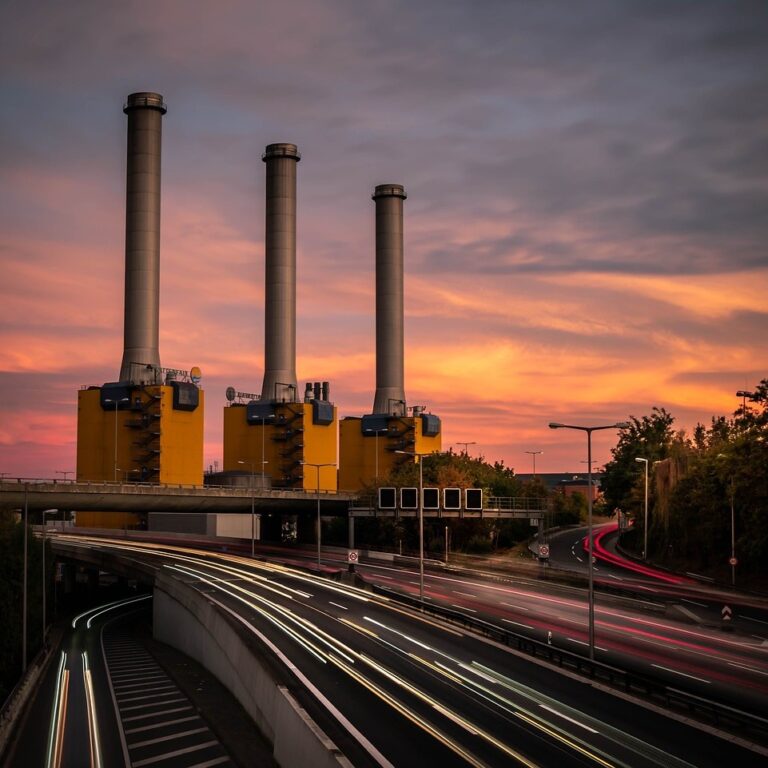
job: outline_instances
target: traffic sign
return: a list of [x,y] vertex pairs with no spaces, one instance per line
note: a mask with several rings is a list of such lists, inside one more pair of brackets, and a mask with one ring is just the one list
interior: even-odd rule
[[544,559],[549,558],[549,544],[542,544],[539,548],[539,557]]
[[349,563],[356,564],[359,558],[359,554],[357,550],[349,550],[347,557]]
[[724,605],[721,612],[722,621],[731,621],[732,617],[732,610],[728,605]]
[[738,560],[736,557],[733,557],[729,558],[729,563],[731,566],[735,566],[738,564]]

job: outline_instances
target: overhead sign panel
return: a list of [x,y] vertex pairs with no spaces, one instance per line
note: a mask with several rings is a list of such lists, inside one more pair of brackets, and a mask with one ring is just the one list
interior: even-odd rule
[[469,488],[465,490],[465,509],[473,511],[482,511],[483,507],[483,493],[482,489],[471,489]]
[[423,488],[423,509],[428,510],[438,510],[440,507],[440,489],[436,488]]
[[418,509],[418,488],[413,488],[405,487],[400,489],[400,508],[404,510],[414,510]]
[[391,510],[396,509],[397,503],[397,489],[392,487],[382,487],[378,489],[378,509]]
[[445,488],[443,491],[443,508],[446,510],[460,510],[462,497],[461,490],[460,488]]

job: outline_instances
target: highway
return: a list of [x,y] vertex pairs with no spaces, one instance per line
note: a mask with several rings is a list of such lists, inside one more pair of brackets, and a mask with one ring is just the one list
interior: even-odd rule
[[[763,756],[664,714],[641,706],[464,631],[442,625],[379,596],[274,563],[256,562],[234,555],[217,555],[188,548],[66,537],[114,555],[147,562],[200,591],[221,610],[235,612],[251,630],[256,640],[297,676],[304,691],[302,703],[355,765],[417,765],[424,764],[493,766],[498,765],[710,766],[732,761],[739,765],[763,764]],[[509,616],[524,617],[537,597],[495,593],[494,605],[509,602]],[[459,592],[455,579],[438,589]],[[455,599],[480,600],[465,585],[466,594]],[[556,610],[565,612],[565,600]],[[571,628],[573,639],[581,637]]]

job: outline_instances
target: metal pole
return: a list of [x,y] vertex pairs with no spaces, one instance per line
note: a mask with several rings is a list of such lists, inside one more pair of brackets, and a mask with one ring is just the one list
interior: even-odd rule
[[588,617],[589,631],[589,656],[590,660],[594,660],[594,595],[593,572],[593,559],[592,510],[592,454],[591,443],[592,429],[587,428],[588,442],[588,536],[589,548],[588,553],[589,557],[588,566]]
[[449,529],[447,525],[445,527],[445,562],[447,565],[448,561],[449,547],[448,541]]
[[251,555],[252,559],[255,558],[255,468],[252,462],[251,467],[252,470],[251,475],[251,532]]
[[28,555],[27,551],[28,537],[28,484],[25,484],[24,493],[24,512],[23,561],[23,600],[22,641],[22,673],[25,673],[27,668],[27,563]]
[[379,430],[377,428],[374,434],[375,436],[375,478],[377,482],[379,477],[378,454],[378,434]]
[[[354,550],[354,518],[350,511],[348,519],[349,546],[349,550]],[[350,561],[348,568],[349,572],[355,572],[355,564]]]
[[644,544],[643,557],[646,562],[648,559],[648,467],[649,463],[647,459],[645,461],[644,503]]
[[423,604],[424,598],[424,542],[423,519],[423,456],[419,456],[419,547],[419,558],[420,580],[420,599]]
[[42,644],[45,648],[46,632],[46,570],[45,563],[46,529],[45,510],[42,513],[42,524],[43,528],[42,533],[42,544],[43,548],[42,553]]
[[320,504],[320,466],[316,466],[317,480],[317,557],[318,569],[321,565],[321,527]]
[[114,437],[114,482],[117,483],[117,449],[118,439],[117,435],[118,429],[118,402],[116,399],[115,404],[115,414]]
[[734,500],[735,492],[733,478],[731,476],[731,562],[732,582],[732,586],[736,585],[735,571],[736,567],[735,562],[735,521]]

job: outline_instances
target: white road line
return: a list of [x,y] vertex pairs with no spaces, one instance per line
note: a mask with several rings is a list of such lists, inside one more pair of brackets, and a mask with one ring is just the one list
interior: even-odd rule
[[[188,701],[184,696],[178,698],[165,701],[157,702],[153,704],[142,704],[125,707],[121,706],[119,711],[124,712],[140,709],[146,709],[152,707],[156,707],[176,703]],[[152,714],[162,714],[163,710]]]
[[163,715],[184,711],[192,709],[191,705],[185,706],[144,714],[128,717],[123,719],[123,723],[131,722],[152,717],[157,717]]
[[707,608],[708,608],[708,605],[703,603],[688,599],[684,598],[680,598],[682,602],[686,602],[700,607]]
[[581,563],[583,563],[583,561],[581,557],[577,556],[576,555],[576,559]]
[[138,686],[144,692],[154,692],[162,690],[175,689],[176,685],[170,682],[167,683],[151,685],[140,684],[132,684],[124,686],[116,686],[115,690],[120,700],[125,695],[134,695],[138,691],[129,689],[134,689]]
[[544,704],[540,704],[539,706],[555,715],[564,719],[594,734],[598,734],[598,731],[548,706]]
[[526,612],[530,611],[530,609],[529,608],[505,602],[500,602],[500,605],[513,608],[517,610],[525,611]]
[[614,574],[610,573],[608,573],[608,576],[615,579],[620,580],[624,580],[623,578]]
[[[580,644],[585,646],[589,646],[588,642],[577,640],[576,639],[567,637],[566,639],[574,643]],[[595,649],[607,652],[607,649],[599,646],[595,645]]]
[[740,619],[744,619],[755,622],[768,625],[768,621],[763,620],[741,614],[739,616]]
[[534,627],[533,626],[521,623],[506,619],[502,619],[503,622],[511,624],[516,626],[523,627],[529,629],[534,629]]
[[472,598],[476,598],[477,596],[478,595],[467,593],[461,592],[456,590],[452,590],[454,594],[455,594]]
[[332,605],[343,610],[347,610],[349,609],[345,606],[341,605],[332,601],[328,601],[330,605]]
[[468,608],[464,606],[456,604],[451,604],[451,607],[454,607],[458,609],[474,613],[478,612],[477,611],[473,609]]
[[129,698],[122,699],[120,703],[126,703],[136,701],[140,701],[148,699],[155,699],[174,695],[179,692],[178,689],[176,689],[167,693],[151,694],[147,696],[136,696]]
[[129,749],[136,749],[190,736],[196,734],[206,732],[211,733],[207,726],[203,726],[201,727],[179,732],[164,736],[137,742],[129,743]]
[[125,731],[126,735],[153,730],[181,723],[200,719],[199,715],[192,715],[187,717],[156,723],[149,725],[136,727]]
[[763,671],[747,665],[732,662],[728,662],[729,665],[745,670],[766,676],[768,676],[768,672]]
[[[118,675],[112,675],[113,681],[120,681],[124,680],[129,681],[131,680],[148,681],[158,677],[167,677],[166,673],[162,671],[146,673],[122,673]],[[159,666],[157,670],[160,670]]]
[[184,754],[205,749],[212,746],[219,745],[219,741],[211,741],[166,753],[162,755],[156,756],[132,763],[132,768],[141,768],[146,765],[150,765],[156,763]]
[[650,666],[672,673],[676,674],[705,683],[711,684],[711,681],[701,678],[669,668],[657,664],[653,664]]
[[188,768],[211,768],[214,766],[219,765],[226,762],[232,762],[228,756],[222,756],[202,763],[198,763]]

